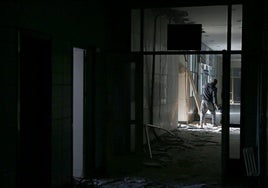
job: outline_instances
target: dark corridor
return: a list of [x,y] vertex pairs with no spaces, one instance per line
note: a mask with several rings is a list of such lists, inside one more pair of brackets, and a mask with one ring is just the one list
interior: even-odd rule
[[51,51],[50,40],[45,39],[22,32],[20,36],[20,66],[19,70],[20,74],[19,79],[19,92],[20,114],[19,140],[18,165],[19,170],[17,175],[18,177],[19,187],[49,187],[50,183],[50,167],[51,145],[50,141],[51,125],[51,56]]

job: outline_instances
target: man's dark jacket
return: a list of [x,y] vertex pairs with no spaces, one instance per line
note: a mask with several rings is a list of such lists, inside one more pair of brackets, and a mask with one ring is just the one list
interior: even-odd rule
[[203,91],[202,99],[217,105],[217,88],[211,83],[207,83],[205,86],[205,87]]

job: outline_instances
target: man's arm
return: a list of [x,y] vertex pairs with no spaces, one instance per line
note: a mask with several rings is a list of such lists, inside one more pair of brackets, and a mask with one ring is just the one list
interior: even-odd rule
[[217,89],[216,87],[213,91],[213,102],[214,106],[216,109],[216,110],[220,109],[218,108],[217,97]]

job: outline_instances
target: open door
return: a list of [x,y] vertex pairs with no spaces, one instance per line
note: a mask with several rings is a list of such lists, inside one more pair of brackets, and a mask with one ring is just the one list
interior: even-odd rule
[[95,112],[95,91],[96,73],[95,68],[96,56],[96,52],[95,48],[86,48],[74,47],[73,50],[73,130],[72,137],[73,143],[72,147],[73,153],[73,169],[72,176],[79,181],[82,177],[90,177],[94,176],[95,170],[95,156],[98,151],[96,148],[96,143]]
[[73,177],[83,177],[84,173],[84,139],[83,140],[84,132],[84,64],[85,50],[80,48],[73,48]]

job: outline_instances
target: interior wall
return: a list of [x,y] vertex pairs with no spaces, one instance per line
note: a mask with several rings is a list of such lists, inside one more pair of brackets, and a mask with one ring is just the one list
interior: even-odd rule
[[[263,180],[261,181],[265,182],[266,187],[268,184],[268,152],[267,148],[268,142],[268,130],[267,121],[268,123],[267,114],[268,100],[267,98],[263,101],[266,101],[266,103],[263,103],[262,109],[263,109],[266,115],[266,118],[263,123],[265,130],[262,139],[262,150],[261,154],[263,154],[264,158],[262,161],[261,166],[265,166],[265,168],[263,170]],[[266,51],[268,52],[268,34],[267,36],[268,30],[268,23],[266,27],[265,26],[264,33],[267,35],[264,37],[266,42],[265,47]],[[264,92],[265,94],[263,95],[267,97],[268,90],[267,92],[268,84],[267,80],[266,78],[263,84],[264,84],[264,88],[266,88]],[[266,72],[262,75],[267,78],[267,74],[266,74],[268,66],[264,64],[263,69],[264,67],[263,71]],[[268,57],[267,55],[268,53],[265,53],[266,54],[264,63],[265,62],[268,62]],[[267,5],[267,9],[268,11],[268,7]],[[267,19],[268,21],[268,18]]]
[[[97,111],[96,127],[98,144],[96,148],[100,149],[104,152],[99,152],[96,156],[96,162],[98,166],[98,174],[102,175],[106,172],[108,175],[113,174],[124,174],[127,165],[136,167],[134,161],[139,159],[134,157],[136,153],[132,153],[132,157],[130,157],[130,76],[130,64],[131,62],[129,54],[131,45],[130,44],[131,37],[130,34],[130,6],[129,1],[108,1],[104,0],[105,15],[104,13],[106,19],[104,23],[105,25],[105,49],[101,49],[99,54],[102,59],[102,63],[97,62],[96,85],[98,85],[96,98],[98,102]],[[140,151],[140,146],[138,146],[138,150]],[[141,134],[139,131],[137,134]]]
[[17,73],[18,69],[18,33],[16,29],[11,27],[6,27],[0,26],[0,55],[1,59],[0,68],[0,97],[1,95],[0,106],[1,106],[0,111],[1,116],[0,117],[1,124],[0,139],[0,146],[2,149],[1,153],[0,168],[0,181],[2,187],[10,187],[12,188],[16,186],[16,182],[17,166],[16,162],[17,152],[17,141],[18,119],[18,102],[18,77]]
[[188,110],[189,112],[189,90],[187,92],[187,87],[189,88],[189,83],[188,85],[186,73],[184,70],[183,72],[179,72],[178,83],[178,122],[183,123],[188,123],[189,119]]
[[[11,188],[16,186],[16,167],[17,147],[18,115],[17,111],[18,81],[17,73],[18,69],[18,47],[17,32],[22,28],[36,33],[48,36],[52,38],[52,110],[51,125],[52,123],[51,138],[52,145],[51,152],[51,179],[53,187],[66,186],[72,184],[72,46],[73,42],[83,45],[103,47],[106,33],[106,29],[103,29],[105,20],[104,19],[103,6],[99,1],[89,2],[74,2],[56,3],[25,3],[20,2],[6,3],[1,4],[0,10],[1,33],[1,58],[5,60],[5,63],[1,63],[1,88],[2,101],[3,110],[1,116],[4,127],[3,128],[1,139],[6,138],[2,146],[6,152],[2,156],[3,165],[1,165],[1,179],[4,185]],[[97,100],[102,101],[104,96],[102,94]],[[98,108],[104,108],[104,104]],[[100,77],[101,81],[106,78]],[[103,122],[97,122],[98,124]]]
[[59,40],[53,39],[52,60],[52,133],[52,170],[51,174],[53,186],[66,185],[71,183],[72,175],[72,94],[73,90],[72,69],[73,64],[72,55],[72,47],[70,43],[63,40]]
[[[178,76],[179,64],[181,60],[180,56],[166,55],[149,55],[144,57],[144,123],[152,123],[161,127],[169,130],[174,128],[177,126],[178,118]],[[167,25],[169,22],[168,16],[159,14],[158,10],[151,10],[147,9],[149,10],[145,10],[144,23],[144,51],[153,51],[166,50],[167,32]],[[139,40],[138,36],[139,36],[138,30],[132,32],[134,38]],[[150,109],[151,104],[153,104],[153,117],[151,121]],[[152,84],[154,84],[153,95],[153,102],[151,98],[152,91]],[[151,76],[154,70],[154,77]],[[151,82],[154,78],[154,83]],[[137,22],[139,18],[137,15]],[[153,71],[153,66],[155,67]]]
[[[153,124],[169,130],[174,128],[177,126],[178,118],[178,80],[179,60],[179,56],[156,56],[155,63],[154,89],[153,110]],[[144,62],[144,123],[150,123],[151,94],[152,92],[152,56],[147,56]]]
[[[262,135],[261,144],[261,156],[264,156],[261,160],[261,164],[260,165],[264,167],[261,171],[262,175],[262,179],[261,180],[265,186],[268,186],[268,152],[267,148],[268,144],[268,124],[267,126],[268,118],[268,113],[267,109],[268,105],[268,101],[267,96],[268,90],[267,74],[268,68],[267,64],[268,60],[268,16],[266,13],[264,16],[263,26],[264,24],[263,31],[263,45],[265,53],[263,53],[263,63],[261,67],[263,80],[262,84],[263,89],[262,94],[263,98],[262,107],[261,106],[262,112],[267,117],[265,118],[261,117],[262,121],[262,125],[265,130]],[[265,1],[265,5],[263,7],[264,10],[268,10],[268,2]]]
[[[243,51],[242,58],[242,66],[241,105],[241,149],[248,147],[252,147],[256,149],[256,156],[262,158],[262,155],[258,155],[260,147],[259,143],[260,139],[259,131],[261,127],[261,115],[259,109],[263,102],[260,97],[261,95],[260,91],[261,87],[261,80],[259,76],[261,71],[261,66],[262,62],[268,63],[263,58],[262,54],[262,50],[267,50],[263,46],[263,34],[257,35],[256,33],[260,32],[263,28],[263,19],[262,10],[266,13],[267,9],[262,9],[263,5],[256,2],[246,1],[243,7],[243,36],[242,47]],[[267,151],[267,147],[265,150]]]
[[[261,60],[259,54],[259,49],[257,48],[261,42],[261,35],[256,35],[256,34],[261,26],[260,20],[258,18],[256,9],[257,10],[259,6],[253,2],[247,2],[243,7],[243,16],[244,14],[243,21],[244,23],[242,49],[243,47],[242,72],[242,84],[241,89],[242,87],[241,96],[242,99],[241,104],[241,113],[242,119],[241,126],[243,129],[244,135],[243,146],[256,146],[256,137],[258,110],[258,95],[256,95],[256,91],[258,91],[258,71]],[[251,29],[245,29],[249,27]]]

